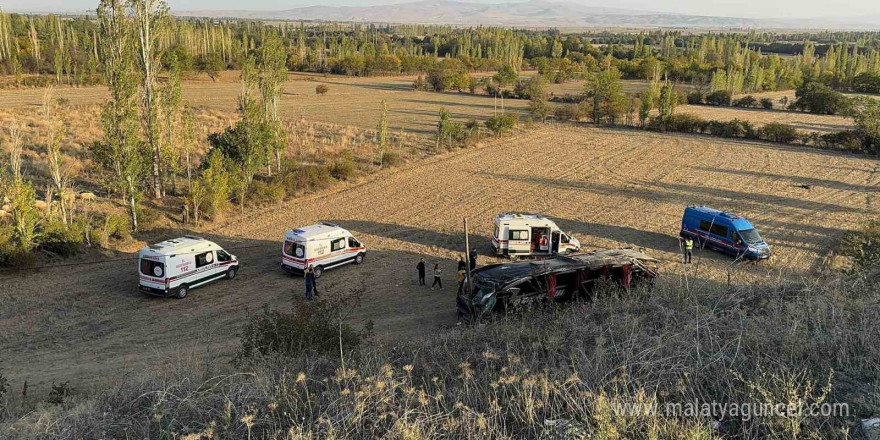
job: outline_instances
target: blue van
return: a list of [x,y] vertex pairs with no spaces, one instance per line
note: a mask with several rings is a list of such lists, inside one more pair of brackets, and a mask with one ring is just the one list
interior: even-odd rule
[[682,220],[680,236],[686,238],[692,238],[697,243],[704,243],[705,247],[712,248],[735,257],[753,260],[769,259],[772,254],[769,247],[749,221],[738,214],[726,212],[703,206],[688,206],[685,210]]

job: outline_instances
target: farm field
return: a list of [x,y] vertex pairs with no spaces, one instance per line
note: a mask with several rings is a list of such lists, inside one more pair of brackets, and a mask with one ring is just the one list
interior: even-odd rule
[[[226,360],[236,344],[236,330],[264,304],[283,309],[296,306],[303,293],[303,279],[288,276],[280,270],[280,238],[286,229],[321,221],[333,221],[353,231],[370,248],[365,264],[328,271],[318,282],[319,293],[329,296],[363,289],[363,297],[353,319],[361,323],[373,321],[378,335],[416,336],[455,324],[455,259],[462,250],[461,219],[469,217],[475,246],[485,255],[489,248],[493,215],[504,211],[541,212],[557,220],[560,226],[581,240],[585,250],[637,246],[660,260],[663,280],[676,285],[686,268],[691,283],[726,282],[729,273],[733,283],[793,281],[823,271],[841,234],[879,213],[880,165],[876,160],[795,147],[703,137],[560,125],[547,127],[375,174],[365,182],[232,218],[202,232],[239,256],[243,266],[237,280],[221,281],[194,291],[185,300],[147,298],[136,290],[137,276],[131,254],[122,260],[3,274],[0,278],[0,353],[0,366],[16,387],[26,378],[32,387],[46,389],[50,383],[69,380],[74,387],[97,385],[184,360],[211,362],[217,356]],[[740,212],[752,220],[773,248],[774,260],[756,265],[732,264],[730,259],[711,252],[696,252],[696,263],[684,268],[678,262],[677,230],[684,205],[705,204]],[[414,267],[420,256],[442,265],[444,286],[440,291],[417,287]],[[480,264],[496,260],[483,255]]]
[[[435,134],[439,109],[446,108],[454,118],[463,121],[471,119],[482,121],[492,116],[496,110],[517,111],[524,119],[527,115],[528,101],[516,99],[496,100],[487,96],[453,92],[440,93],[413,91],[411,86],[415,77],[407,76],[359,78],[305,74],[290,74],[281,99],[280,110],[283,118],[290,121],[304,118],[310,121],[353,126],[364,129],[374,129],[381,113],[381,100],[387,100],[389,112],[389,127],[396,132],[402,129],[409,134],[430,135]],[[800,130],[824,132],[847,129],[853,125],[850,118],[796,112],[680,105],[677,109],[678,113],[694,113],[707,119],[730,120],[736,118],[749,121],[759,126],[769,122],[779,122],[794,125]],[[205,79],[185,81],[183,87],[183,98],[192,105],[212,111],[232,112],[236,110],[240,88],[236,72],[224,72],[217,82]],[[38,113],[43,97],[43,89],[0,89],[0,99],[4,110]],[[65,99],[74,107],[94,107],[102,105],[107,96],[106,86],[59,88],[54,91],[56,97]],[[549,85],[548,91],[557,96],[583,93],[584,81],[573,81],[567,83]],[[643,81],[624,81],[624,92],[634,94],[646,89],[647,83]],[[322,96],[315,95],[315,87],[319,84],[329,85],[329,92]]]

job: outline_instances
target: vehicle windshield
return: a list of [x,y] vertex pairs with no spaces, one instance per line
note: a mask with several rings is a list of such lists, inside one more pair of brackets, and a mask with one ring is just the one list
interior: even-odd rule
[[742,230],[738,231],[743,240],[747,243],[752,244],[760,243],[763,241],[761,237],[758,232],[754,229],[748,229],[746,230]]

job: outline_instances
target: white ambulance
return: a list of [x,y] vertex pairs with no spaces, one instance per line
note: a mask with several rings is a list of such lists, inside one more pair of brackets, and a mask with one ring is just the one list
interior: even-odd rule
[[347,230],[337,225],[325,222],[296,229],[286,232],[282,249],[282,270],[301,275],[310,264],[313,268],[316,278],[321,276],[324,270],[352,262],[358,264],[363,262],[366,252],[366,247]]
[[140,290],[153,295],[166,296],[186,297],[190,289],[200,286],[221,278],[235,279],[239,264],[237,258],[224,250],[216,244],[200,237],[186,235],[180,238],[170,239],[141,249],[138,254],[139,284]]
[[546,256],[554,254],[565,254],[579,251],[581,246],[578,240],[563,232],[559,228],[553,221],[539,214],[504,213],[496,216],[494,220],[495,227],[492,242],[496,255],[509,257],[514,260],[521,257],[540,256]]

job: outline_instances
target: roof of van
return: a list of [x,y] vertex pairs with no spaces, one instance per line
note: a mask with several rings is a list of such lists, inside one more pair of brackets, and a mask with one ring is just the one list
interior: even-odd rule
[[335,224],[324,222],[317,224],[301,227],[287,232],[286,237],[294,236],[304,238],[308,240],[334,237],[342,235],[348,231]]
[[690,210],[705,214],[711,217],[720,217],[728,220],[740,230],[753,228],[750,222],[744,217],[736,213],[723,211],[705,206],[688,206],[686,210]]
[[495,216],[495,221],[506,221],[519,219],[526,220],[532,220],[551,221],[544,216],[540,214],[516,213],[502,213]]
[[162,242],[150,245],[141,250],[144,252],[148,252],[160,255],[168,255],[205,249],[219,249],[219,246],[213,242],[197,236],[187,235],[187,236],[166,240]]

